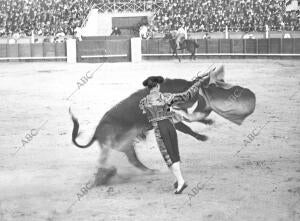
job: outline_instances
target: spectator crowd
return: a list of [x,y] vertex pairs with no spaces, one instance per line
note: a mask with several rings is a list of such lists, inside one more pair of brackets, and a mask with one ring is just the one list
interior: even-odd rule
[[[154,31],[163,32],[167,30],[173,30],[183,26],[190,32],[215,32],[219,31],[223,32],[227,26],[229,31],[242,31],[246,32],[253,31],[265,31],[266,24],[270,30],[300,30],[300,15],[299,11],[286,12],[285,8],[287,3],[283,0],[167,0],[163,1],[165,5],[156,11],[153,22]],[[12,36],[15,34],[22,36],[29,36],[33,34],[46,36],[65,35],[74,35],[76,28],[81,27],[93,3],[100,1],[98,0],[0,0],[0,36]]]
[[89,11],[90,0],[0,0],[0,36],[12,36],[13,34],[17,34],[21,36],[30,36],[33,30],[35,35],[54,36],[58,34],[63,35],[73,35],[76,28],[81,26]]
[[182,26],[185,26],[188,30],[188,32],[215,32],[219,31],[223,32],[227,26],[229,31],[242,31],[246,32],[255,31],[264,31],[267,24],[270,30],[300,30],[300,15],[299,11],[285,12],[286,2],[282,0],[169,0],[164,8],[158,10],[154,18],[154,27],[160,32],[177,29]]

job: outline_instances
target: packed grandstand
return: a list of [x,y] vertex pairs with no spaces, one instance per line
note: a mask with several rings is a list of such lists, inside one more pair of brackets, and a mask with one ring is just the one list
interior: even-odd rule
[[[184,25],[189,32],[223,32],[227,26],[229,31],[242,31],[246,32],[253,31],[265,31],[266,24],[272,30],[284,30],[293,31],[300,30],[300,12],[298,7],[296,10],[286,11],[286,5],[291,1],[277,0],[172,0],[168,1],[162,1],[165,5],[152,12],[154,13],[151,29],[156,32],[163,32],[167,30],[177,29]],[[43,36],[53,36],[58,34],[67,35],[73,35],[77,27],[81,27],[89,12],[94,5],[104,3],[104,1],[96,0],[0,0],[0,36],[5,37],[9,37],[15,34],[22,36],[29,36],[33,34]],[[111,3],[116,1],[106,1]]]
[[32,30],[37,35],[52,36],[62,32],[66,35],[73,35],[76,27],[80,27],[84,19],[87,15],[89,11],[90,1],[86,0],[77,0],[73,1],[65,0],[0,0],[0,35],[5,36],[9,36],[16,33],[28,36],[32,34]]
[[182,1],[173,0],[169,2],[165,8],[160,9],[155,17],[156,25],[161,30],[170,28],[171,29],[178,29],[183,24],[188,27],[189,32],[211,32],[224,31],[226,26],[228,27],[229,31],[264,31],[267,24],[271,30],[280,30],[283,28],[286,30],[300,30],[299,19],[299,11],[292,11],[288,12],[285,10],[286,6],[285,2],[281,0],[206,0],[194,1],[180,0]]

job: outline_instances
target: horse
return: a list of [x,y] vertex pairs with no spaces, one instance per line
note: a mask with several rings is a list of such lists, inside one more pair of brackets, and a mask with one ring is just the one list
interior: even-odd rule
[[181,59],[177,52],[179,50],[181,51],[185,49],[189,52],[191,53],[190,58],[191,59],[195,60],[196,58],[195,54],[196,52],[196,48],[199,48],[199,46],[194,39],[184,39],[181,43],[180,41],[181,48],[179,49],[177,49],[177,43],[176,45],[177,38],[178,38],[174,32],[168,32],[170,33],[166,33],[164,39],[167,39],[169,42],[170,46],[172,50],[172,56],[176,56],[174,57],[178,58],[179,62],[181,62]]

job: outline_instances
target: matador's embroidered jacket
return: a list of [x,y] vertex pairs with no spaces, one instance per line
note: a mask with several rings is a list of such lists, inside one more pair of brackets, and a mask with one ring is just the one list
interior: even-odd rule
[[198,81],[190,87],[187,91],[180,93],[175,94],[167,93],[163,93],[156,91],[151,91],[150,94],[143,98],[141,100],[139,104],[140,109],[142,110],[144,114],[147,114],[147,116],[150,122],[155,122],[166,119],[171,119],[174,115],[174,113],[170,111],[170,106],[177,103],[186,102],[190,100],[192,98],[198,93],[200,85],[201,85],[201,81]]

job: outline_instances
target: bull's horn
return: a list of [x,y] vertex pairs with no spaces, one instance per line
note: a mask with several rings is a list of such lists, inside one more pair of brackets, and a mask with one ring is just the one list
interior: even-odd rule
[[203,74],[199,74],[200,72],[200,71],[195,75],[197,76],[192,79],[193,81],[198,80],[202,78],[204,78],[208,76],[210,76],[208,75],[216,69],[217,68],[213,65],[215,65],[214,63],[210,65],[206,70],[201,73]]

